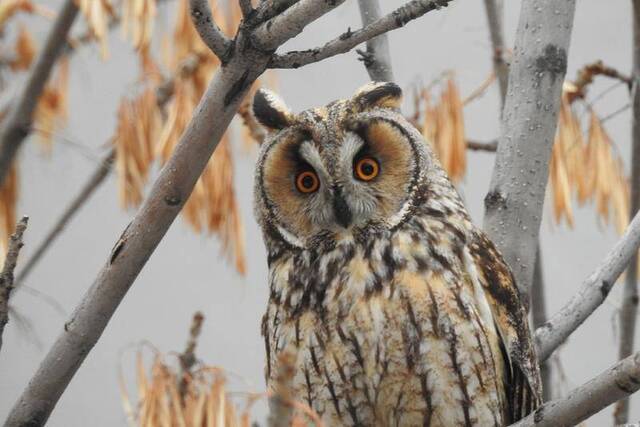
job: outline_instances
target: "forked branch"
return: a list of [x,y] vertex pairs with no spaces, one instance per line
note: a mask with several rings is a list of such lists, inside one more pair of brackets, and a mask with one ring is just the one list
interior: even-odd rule
[[359,30],[353,32],[349,30],[321,47],[302,51],[292,51],[282,55],[274,55],[269,64],[269,68],[296,68],[347,52],[356,46],[379,35],[403,26],[407,23],[431,11],[447,6],[453,0],[413,0],[399,8]]
[[593,312],[606,298],[615,282],[636,254],[640,244],[640,215],[636,214],[622,237],[594,272],[586,279],[578,293],[557,313],[550,318],[545,324],[536,330],[535,335],[538,357],[540,361],[546,360],[558,346],[564,342]]
[[196,29],[202,40],[209,48],[220,60],[223,64],[227,62],[227,58],[230,52],[232,42],[224,35],[214,19],[209,4],[208,0],[190,0],[190,11],[192,20]]

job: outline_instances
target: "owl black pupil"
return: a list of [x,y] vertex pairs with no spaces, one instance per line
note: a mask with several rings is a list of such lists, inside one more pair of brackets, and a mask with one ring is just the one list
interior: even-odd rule
[[361,167],[361,169],[362,173],[366,176],[372,175],[374,172],[374,166],[369,163],[364,163]]
[[308,189],[313,187],[315,182],[313,177],[309,175],[307,175],[302,178],[302,184],[304,188]]

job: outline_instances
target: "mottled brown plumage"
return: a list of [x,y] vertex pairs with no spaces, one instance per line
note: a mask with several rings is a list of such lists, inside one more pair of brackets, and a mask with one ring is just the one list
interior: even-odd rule
[[329,425],[432,426],[504,426],[526,415],[540,403],[539,373],[526,319],[511,273],[493,244],[471,222],[459,196],[422,137],[397,111],[401,93],[397,86],[388,82],[366,85],[354,97],[295,115],[270,93],[259,91],[254,102],[255,117],[274,131],[264,143],[257,166],[255,186],[255,208],[268,251],[270,297],[262,325],[267,354],[266,375],[268,384],[274,379],[280,354],[291,354],[295,369],[293,384],[295,397],[315,409]]

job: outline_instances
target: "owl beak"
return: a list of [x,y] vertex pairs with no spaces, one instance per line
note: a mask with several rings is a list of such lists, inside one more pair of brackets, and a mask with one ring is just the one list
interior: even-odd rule
[[336,220],[342,227],[347,228],[351,224],[352,220],[352,213],[347,204],[344,198],[340,187],[335,187],[333,197],[333,207],[334,213]]

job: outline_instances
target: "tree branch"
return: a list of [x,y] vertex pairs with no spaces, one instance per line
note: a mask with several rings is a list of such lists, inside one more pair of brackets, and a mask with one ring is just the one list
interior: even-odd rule
[[190,0],[190,11],[192,20],[196,29],[202,40],[209,48],[220,60],[224,64],[226,63],[233,43],[224,35],[216,23],[212,15],[208,0]]
[[325,14],[329,11],[342,4],[345,0],[320,1],[316,0],[300,0],[292,4],[287,0],[281,0],[282,6],[287,8],[279,14],[257,27],[251,36],[251,42],[257,49],[270,54],[286,41],[296,36],[309,24]]
[[34,112],[41,94],[49,77],[53,66],[63,48],[66,44],[67,36],[79,10],[73,0],[65,0],[61,10],[58,15],[43,47],[38,54],[37,60],[31,69],[26,82],[7,117],[2,123],[0,130],[0,184],[4,181],[14,157],[29,132]]
[[627,228],[624,234],[594,272],[584,281],[580,290],[559,312],[554,315],[542,326],[536,330],[535,335],[538,357],[540,361],[546,360],[560,344],[564,342],[601,304],[606,298],[615,282],[635,255],[640,245],[640,215],[637,214]]
[[[373,81],[394,81],[388,39],[385,33],[381,35],[370,39],[366,43],[366,51],[357,50],[357,51],[367,70],[370,77]],[[365,27],[373,23],[381,17],[380,5],[378,0],[358,0],[359,7],[363,25]]]
[[547,186],[549,161],[557,124],[561,91],[566,71],[568,50],[575,8],[575,0],[560,2],[542,0],[538,2],[522,2],[516,38],[514,56],[509,75],[509,86],[519,88],[508,92],[502,117],[501,135],[489,192],[485,199],[485,211],[484,228],[491,240],[495,243],[513,272],[523,301],[527,308],[529,291],[532,280],[534,263],[545,192]]
[[374,37],[403,26],[407,23],[431,11],[448,5],[453,0],[413,0],[402,6],[391,13],[354,32],[348,31],[335,39],[318,48],[302,51],[292,51],[282,55],[275,55],[270,63],[268,68],[296,68],[347,52],[356,46]]
[[64,229],[68,223],[101,184],[108,175],[111,169],[115,152],[112,148],[107,155],[101,160],[99,165],[77,195],[65,210],[62,215],[21,269],[15,280],[15,288],[20,287],[46,251]]
[[542,427],[571,426],[575,425],[620,399],[624,398],[637,391],[640,387],[640,353],[636,353],[619,362],[593,379],[572,391],[564,398],[546,403],[528,416],[516,423],[511,427]]
[[493,51],[492,57],[494,65],[494,71],[499,83],[501,106],[501,111],[504,106],[507,90],[509,74],[509,68],[505,58],[505,49],[503,23],[503,7],[502,0],[485,0],[485,6]]
[[[634,217],[640,208],[640,91],[638,86],[640,82],[640,0],[633,0],[632,4],[633,10],[633,48],[633,63],[632,76],[634,84],[632,86],[632,140],[630,194],[630,217]],[[638,256],[637,251],[632,257],[626,272],[622,306],[620,313],[620,338],[618,359],[622,360],[633,352],[638,309]],[[624,399],[617,404],[614,413],[614,420],[616,424],[626,424],[629,416],[629,399]]]
[[0,350],[2,346],[2,339],[4,328],[8,322],[9,304],[10,295],[13,288],[14,271],[16,267],[18,255],[23,245],[23,235],[27,227],[28,221],[28,217],[25,216],[17,223],[15,232],[10,238],[3,269],[0,275]]

